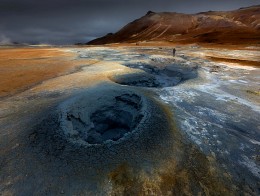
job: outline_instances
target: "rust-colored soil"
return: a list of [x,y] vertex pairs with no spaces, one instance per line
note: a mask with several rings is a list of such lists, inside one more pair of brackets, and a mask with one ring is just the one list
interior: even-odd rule
[[57,48],[20,48],[12,49],[0,49],[0,98],[12,95],[16,93],[21,92],[35,85],[40,83],[45,80],[65,74],[76,70],[80,66],[86,64],[86,61],[82,60],[74,60],[73,61],[74,57],[73,53],[67,52],[64,50]]
[[220,62],[236,63],[239,63],[240,65],[251,66],[260,67],[260,63],[257,61],[242,60],[240,59],[225,58],[217,57],[207,56],[207,58],[213,61]]

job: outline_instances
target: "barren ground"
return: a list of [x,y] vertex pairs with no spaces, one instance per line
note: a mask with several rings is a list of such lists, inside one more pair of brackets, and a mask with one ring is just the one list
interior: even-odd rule
[[186,195],[237,195],[241,194],[260,195],[260,126],[259,118],[260,108],[259,70],[260,58],[259,47],[246,46],[221,48],[220,46],[175,45],[177,52],[175,57],[172,56],[172,45],[157,43],[142,44],[138,46],[132,44],[124,45],[116,44],[102,47],[26,48],[0,48],[0,195],[7,195],[129,195],[178,195],[182,193]]

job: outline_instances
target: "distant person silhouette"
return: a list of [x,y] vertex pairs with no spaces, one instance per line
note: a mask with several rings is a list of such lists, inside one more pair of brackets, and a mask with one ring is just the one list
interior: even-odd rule
[[173,48],[173,56],[175,56],[176,50],[177,49]]

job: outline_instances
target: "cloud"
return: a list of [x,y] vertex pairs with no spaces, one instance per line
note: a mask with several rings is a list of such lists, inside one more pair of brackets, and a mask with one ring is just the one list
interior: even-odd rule
[[232,1],[220,0],[216,1],[202,0],[187,0],[183,1],[177,0],[94,0],[46,0],[42,1],[28,0],[0,0],[0,26],[4,27],[2,30],[0,27],[0,34],[8,35],[8,38],[14,41],[22,43],[27,42],[39,43],[70,44],[77,42],[85,42],[92,38],[99,37],[108,33],[117,31],[128,23],[146,14],[148,10],[159,12],[167,11],[176,12],[193,13],[211,10],[230,10],[251,5],[256,4],[256,0],[237,0]]

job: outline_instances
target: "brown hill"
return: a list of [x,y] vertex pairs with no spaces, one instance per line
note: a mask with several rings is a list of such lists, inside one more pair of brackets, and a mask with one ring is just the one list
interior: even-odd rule
[[219,11],[212,11],[195,14],[186,14],[165,12],[157,13],[149,11],[146,15],[130,23],[114,34],[110,33],[103,37],[91,41],[87,44],[96,44],[119,43],[131,43],[143,41],[167,41],[177,43],[193,43],[197,42],[208,43],[217,43],[248,44],[255,43],[260,45],[260,5],[246,8],[240,8],[239,10],[223,12]]

